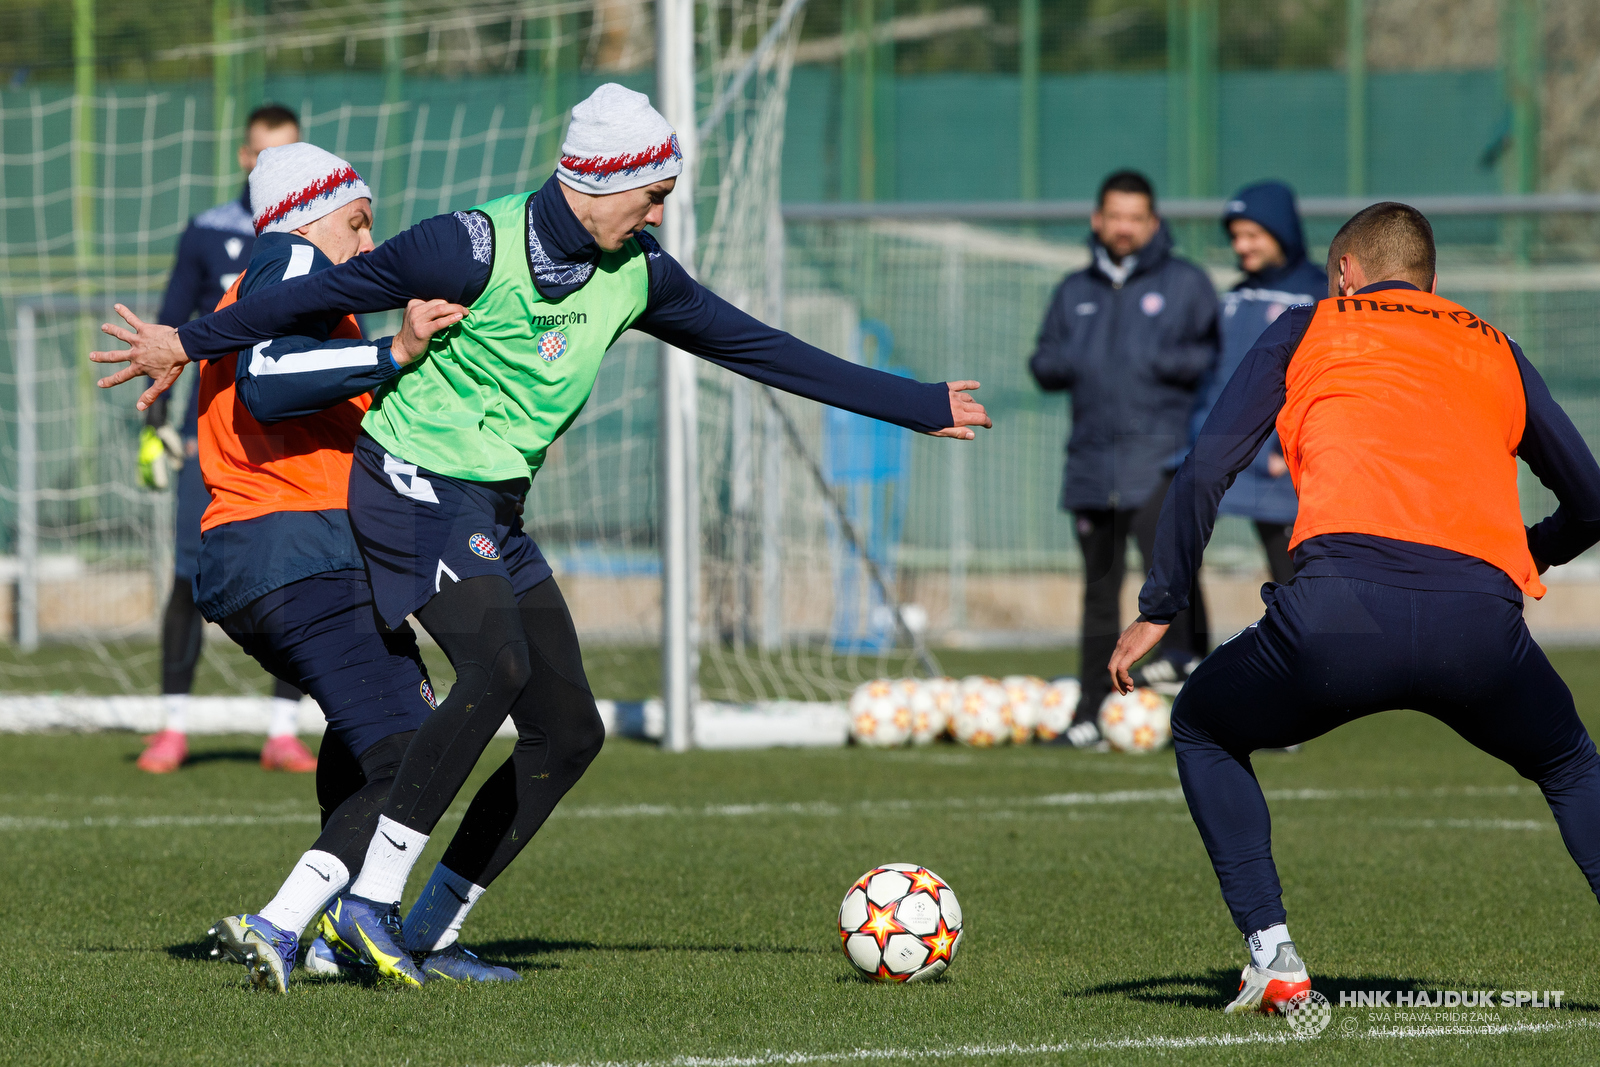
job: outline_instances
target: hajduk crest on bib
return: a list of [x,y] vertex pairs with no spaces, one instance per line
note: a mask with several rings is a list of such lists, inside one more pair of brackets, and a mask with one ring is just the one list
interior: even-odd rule
[[568,342],[566,334],[560,330],[547,330],[537,338],[536,344],[540,356],[546,363],[552,363],[559,359],[566,351]]

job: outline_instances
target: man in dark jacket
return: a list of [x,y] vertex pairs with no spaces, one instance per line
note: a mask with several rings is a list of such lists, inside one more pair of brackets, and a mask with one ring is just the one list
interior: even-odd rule
[[[1218,301],[1204,271],[1172,254],[1172,235],[1157,213],[1153,188],[1142,174],[1122,170],[1104,180],[1092,220],[1091,266],[1066,277],[1053,295],[1029,368],[1044,390],[1071,390],[1072,423],[1060,507],[1073,513],[1086,568],[1082,627],[1082,694],[1067,739],[1078,748],[1098,743],[1098,707],[1111,689],[1105,669],[1118,635],[1127,538],[1133,533],[1146,567],[1152,557],[1155,522],[1171,478],[1170,459],[1187,441],[1197,385],[1217,359]],[[1207,652],[1203,607],[1196,596],[1194,607],[1174,621],[1165,645],[1188,661]]]

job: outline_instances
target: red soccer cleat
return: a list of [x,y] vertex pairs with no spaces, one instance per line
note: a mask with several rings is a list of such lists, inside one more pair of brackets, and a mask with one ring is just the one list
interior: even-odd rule
[[163,730],[146,738],[146,747],[136,762],[137,768],[150,773],[159,774],[172,773],[179,769],[187,755],[186,733],[174,730]]
[[1298,956],[1293,942],[1284,942],[1270,967],[1264,969],[1249,964],[1243,969],[1239,991],[1235,999],[1224,1008],[1226,1014],[1254,1012],[1284,1012],[1289,1003],[1297,994],[1311,989],[1311,983],[1305,966]]
[[266,770],[279,770],[292,773],[310,773],[317,769],[317,758],[295,735],[284,735],[268,739],[261,752],[261,767]]

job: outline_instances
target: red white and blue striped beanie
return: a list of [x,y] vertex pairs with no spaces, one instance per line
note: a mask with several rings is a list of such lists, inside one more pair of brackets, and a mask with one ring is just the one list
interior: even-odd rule
[[257,235],[272,232],[289,232],[312,223],[353,200],[372,197],[369,188],[347,161],[309,143],[298,142],[263,150],[249,177],[250,202],[255,212],[254,225]]
[[601,195],[637,188],[678,176],[682,170],[682,155],[675,132],[665,118],[652,107],[647,96],[612,82],[599,86],[587,99],[575,106],[556,175],[562,183],[580,192]]

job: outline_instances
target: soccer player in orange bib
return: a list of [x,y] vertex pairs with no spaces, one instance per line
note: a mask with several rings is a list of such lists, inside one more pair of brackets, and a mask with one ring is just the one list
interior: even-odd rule
[[[1385,202],[1361,211],[1338,232],[1328,255],[1329,299],[1292,308],[1268,327],[1227,386],[1176,477],[1159,521],[1154,564],[1140,597],[1141,617],[1125,630],[1108,666],[1120,692],[1133,688],[1128,670],[1157,644],[1171,618],[1186,605],[1223,493],[1276,427],[1300,500],[1291,548],[1296,572],[1291,582],[1263,586],[1265,616],[1216,650],[1192,675],[1173,708],[1173,736],[1184,793],[1232,915],[1252,954],[1228,1012],[1283,1009],[1311,983],[1287,928],[1264,796],[1251,768],[1252,751],[1299,744],[1364,715],[1408,707],[1431,715],[1540,786],[1572,857],[1600,895],[1600,760],[1567,688],[1525,627],[1522,598],[1543,596],[1542,571],[1570,560],[1600,539],[1600,465],[1514,341],[1472,312],[1438,296],[1433,233],[1426,217],[1407,205]],[[1559,509],[1530,529],[1522,525],[1517,486],[1518,457],[1557,495]]]

